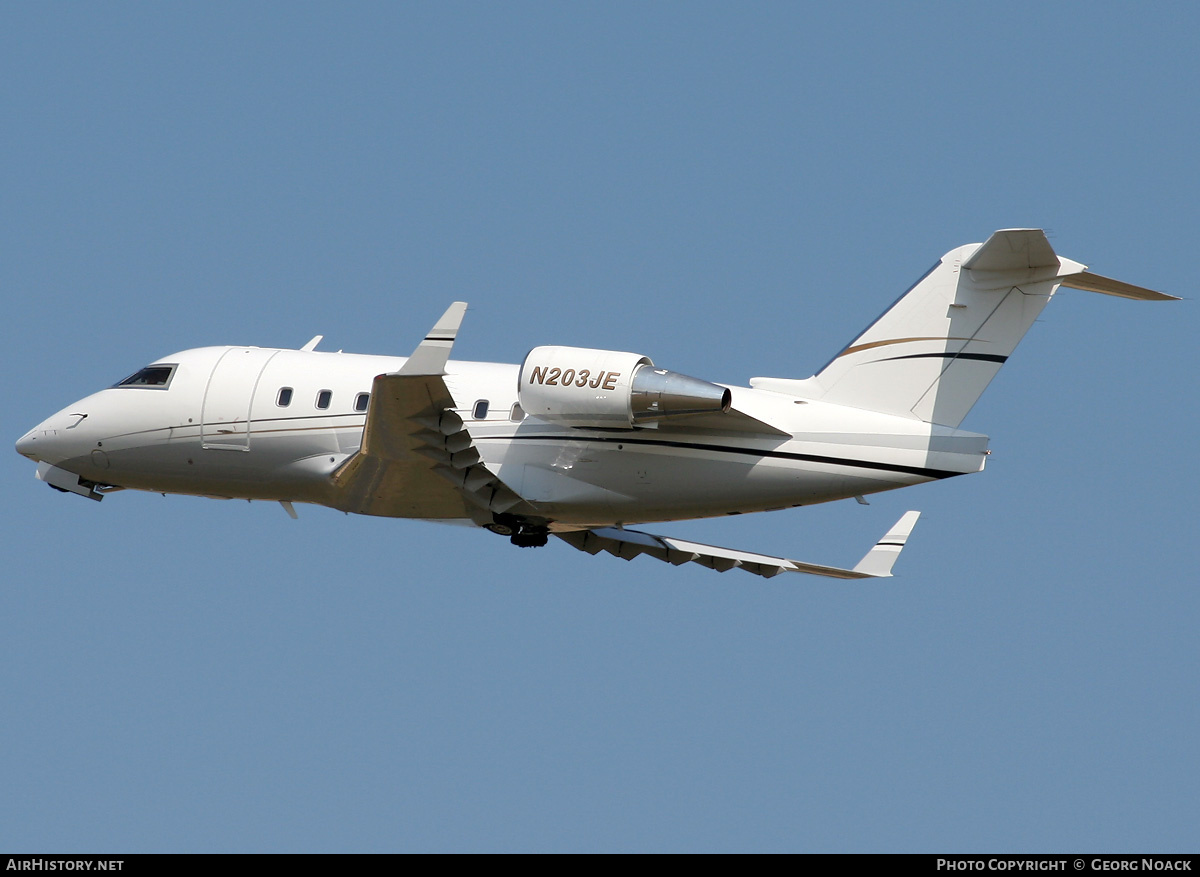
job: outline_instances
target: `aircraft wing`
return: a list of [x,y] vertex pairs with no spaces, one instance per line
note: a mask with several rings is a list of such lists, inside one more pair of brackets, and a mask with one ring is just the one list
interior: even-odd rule
[[382,516],[454,519],[483,516],[490,520],[490,512],[505,512],[524,502],[485,467],[461,418],[453,411],[454,401],[443,378],[445,365],[467,306],[458,301],[451,306],[398,372],[376,376],[373,382],[362,445],[332,476],[338,493],[337,507],[345,511]]
[[892,567],[920,515],[918,511],[908,511],[886,533],[854,568],[845,569],[713,546],[621,528],[603,528],[554,534],[576,548],[594,555],[602,550],[627,560],[643,554],[677,565],[692,562],[722,572],[735,568],[769,578],[783,572],[797,572],[846,579],[890,577]]

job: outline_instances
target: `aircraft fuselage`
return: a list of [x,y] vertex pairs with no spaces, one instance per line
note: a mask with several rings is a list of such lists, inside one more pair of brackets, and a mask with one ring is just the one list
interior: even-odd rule
[[[731,387],[735,407],[772,426],[767,431],[714,417],[685,417],[650,428],[582,428],[565,426],[524,414],[518,405],[518,365],[451,361],[446,366],[446,385],[484,463],[505,483],[536,506],[556,530],[772,510],[857,496],[982,470],[987,437],[906,418],[749,388]],[[152,364],[171,369],[167,384],[115,386],[84,398],[47,419],[18,442],[19,452],[100,485],[179,494],[310,503],[343,508],[331,477],[360,447],[373,378],[400,370],[406,358],[249,347],[213,347],[187,350]],[[485,518],[451,508],[444,517]],[[388,515],[429,517],[428,513],[407,514],[401,504]]]

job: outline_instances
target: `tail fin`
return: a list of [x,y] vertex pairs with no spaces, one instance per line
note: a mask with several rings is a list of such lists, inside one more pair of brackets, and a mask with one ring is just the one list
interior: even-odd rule
[[963,246],[945,255],[885,313],[811,379],[801,382],[754,379],[753,386],[799,393],[828,402],[889,413],[957,428],[1060,285],[1148,300],[1173,298],[1085,272],[1086,266],[1057,256],[1040,228],[997,230],[986,243]]

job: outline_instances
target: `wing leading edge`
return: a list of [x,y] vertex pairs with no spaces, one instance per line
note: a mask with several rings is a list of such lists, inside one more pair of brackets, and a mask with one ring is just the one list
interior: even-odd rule
[[627,560],[644,554],[675,565],[691,562],[722,572],[735,568],[769,578],[783,572],[795,572],[845,579],[890,577],[892,568],[920,515],[918,511],[908,511],[886,533],[855,567],[848,569],[816,564],[708,545],[621,528],[603,528],[554,534],[572,546],[593,555],[603,551]]

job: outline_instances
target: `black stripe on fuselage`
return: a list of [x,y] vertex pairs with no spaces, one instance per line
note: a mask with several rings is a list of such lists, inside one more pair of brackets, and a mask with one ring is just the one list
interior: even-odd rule
[[631,444],[677,448],[743,455],[764,458],[775,458],[917,475],[933,479],[941,479],[961,475],[966,473],[921,467],[846,458],[790,452],[658,439],[562,435],[516,435],[512,436],[476,438],[476,442],[490,438],[513,441],[527,440],[562,441]]
[[[551,441],[629,444],[677,448],[767,458],[774,458],[916,475],[932,479],[943,479],[967,473],[921,467],[829,456],[691,442],[635,437],[568,435],[536,435],[508,435],[475,437],[473,441]],[[302,417],[257,418],[250,421],[250,436],[271,432],[297,432],[343,428],[356,429],[358,423],[312,427],[294,426],[276,430],[254,429],[257,424],[285,421],[305,421],[330,419],[339,417],[366,418],[363,414],[344,414],[307,415]],[[125,434],[121,437],[171,430],[168,426]],[[201,424],[186,424],[197,431],[196,438],[200,438]],[[221,424],[229,426],[245,425],[245,421]]]

